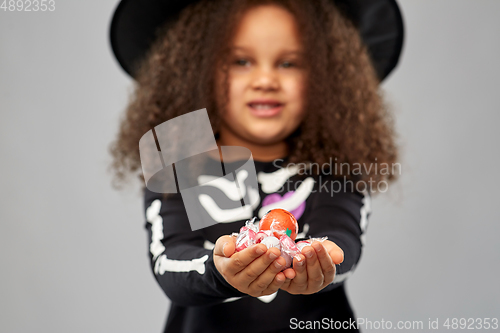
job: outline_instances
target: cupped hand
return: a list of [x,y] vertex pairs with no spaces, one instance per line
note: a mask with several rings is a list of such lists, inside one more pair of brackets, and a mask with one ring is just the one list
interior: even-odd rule
[[[340,264],[344,258],[344,253],[335,243],[327,240],[322,242],[314,241],[311,246],[304,247],[299,255],[300,259],[294,258],[293,263],[293,269],[295,274],[291,273],[287,276],[285,283],[280,288],[292,294],[310,294],[315,293],[323,289],[333,281],[335,274],[335,264]],[[289,278],[289,275],[296,275],[292,278]]]
[[[273,294],[284,284],[286,277],[282,270],[286,263],[284,258],[280,257],[280,251],[276,248],[269,249],[263,244],[257,244],[247,248],[239,252],[235,252],[236,244],[236,238],[232,236],[221,236],[216,242],[213,252],[214,263],[216,268],[230,285],[242,292],[255,297]],[[288,276],[292,276],[289,272]]]

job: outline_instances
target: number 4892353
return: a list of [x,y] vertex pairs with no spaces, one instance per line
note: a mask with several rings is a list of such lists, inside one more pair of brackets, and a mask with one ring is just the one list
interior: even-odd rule
[[0,10],[7,11],[21,11],[28,12],[32,11],[34,12],[43,11],[41,12],[50,11],[55,11],[55,0],[4,0],[0,6]]

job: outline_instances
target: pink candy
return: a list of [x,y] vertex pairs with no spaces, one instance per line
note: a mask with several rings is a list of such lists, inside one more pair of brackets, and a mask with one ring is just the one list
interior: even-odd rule
[[296,245],[301,252],[303,248],[307,246],[309,246],[313,243],[309,241],[300,241],[296,243]]
[[234,233],[232,235],[237,236],[236,243],[236,251],[239,252],[255,244],[263,243],[267,248],[276,247],[281,251],[281,256],[285,259],[286,263],[284,269],[291,267],[294,257],[298,259],[300,258],[298,255],[305,246],[310,246],[315,241],[319,241],[321,242],[327,239],[327,237],[319,238],[313,238],[295,243],[289,236],[284,235],[279,239],[273,236],[272,231],[264,230],[259,231],[257,226],[254,224],[255,218],[251,220],[246,221],[245,226],[243,226],[238,234]]
[[272,232],[268,230],[262,230],[264,231],[259,231],[256,235],[255,239],[255,243],[261,243],[261,241],[267,237],[268,237],[272,236]]
[[256,235],[255,231],[247,227],[242,227],[236,241],[236,251],[239,252],[252,245],[255,244],[255,235]]
[[286,261],[286,263],[285,268],[290,267],[292,263],[293,259],[300,251],[297,247],[295,243],[290,237],[286,235],[282,235],[279,241],[280,241],[281,247],[281,255]]
[[297,242],[296,245],[300,252],[303,248],[307,246],[311,246],[314,241],[317,241],[322,242],[327,239],[327,237],[324,237],[320,238],[311,238],[307,240]]

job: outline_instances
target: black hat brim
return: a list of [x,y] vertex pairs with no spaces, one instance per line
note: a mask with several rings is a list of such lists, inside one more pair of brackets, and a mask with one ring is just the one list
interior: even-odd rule
[[[122,0],[116,8],[111,22],[109,35],[112,50],[121,67],[133,78],[136,66],[145,55],[157,35],[157,29],[169,21],[175,20],[181,10],[197,0]],[[332,0],[356,25],[364,42],[368,48],[371,59],[380,81],[385,79],[398,63],[403,45],[404,35],[404,29],[402,15],[395,0]]]

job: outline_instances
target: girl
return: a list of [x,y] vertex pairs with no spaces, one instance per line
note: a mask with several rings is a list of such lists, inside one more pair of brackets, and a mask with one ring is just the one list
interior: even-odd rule
[[[258,200],[251,215],[259,218],[272,207],[282,207],[291,211],[299,221],[300,237],[329,237],[325,241],[306,246],[290,268],[283,270],[285,262],[277,249],[258,244],[235,253],[235,238],[230,235],[242,226],[246,217],[195,231],[191,229],[182,196],[177,194],[167,196],[144,189],[146,221],[152,270],[157,281],[172,303],[164,332],[283,332],[295,329],[340,329],[358,331],[354,315],[345,292],[345,280],[354,270],[359,261],[370,208],[370,192],[376,191],[378,184],[396,179],[389,167],[385,173],[374,171],[396,162],[397,154],[392,126],[378,90],[379,81],[395,66],[401,45],[396,43],[390,47],[396,56],[389,65],[375,67],[355,25],[341,10],[328,0],[307,1],[297,0],[201,0],[184,7],[175,18],[166,22],[144,58],[134,67],[120,56],[115,37],[114,50],[125,69],[135,77],[137,85],[112,150],[115,172],[120,181],[140,167],[138,143],[143,134],[163,122],[195,110],[206,108],[218,146],[240,146],[251,150],[258,178]],[[217,220],[224,206],[205,206],[208,215]],[[119,26],[117,15],[126,11],[125,4],[118,8],[112,26],[112,39]],[[222,184],[218,189],[201,187],[208,197],[215,191],[227,191]],[[201,175],[209,163],[217,163],[216,155],[201,166]],[[243,202],[251,195],[252,189],[245,180],[246,193]],[[401,36],[401,25],[396,30]]]

